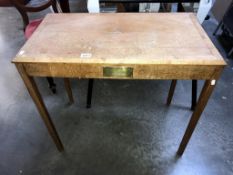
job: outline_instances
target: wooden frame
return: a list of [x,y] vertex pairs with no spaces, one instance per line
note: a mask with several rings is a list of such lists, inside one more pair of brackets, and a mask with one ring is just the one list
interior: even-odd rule
[[52,6],[55,13],[57,13],[58,12],[56,4],[56,0],[48,0],[48,2],[46,2],[37,7],[26,5],[28,4],[25,4],[18,0],[10,0],[13,5],[14,5],[21,15],[23,19],[24,26],[24,30],[29,23],[29,19],[27,13],[28,12],[38,12],[46,9],[50,6]]

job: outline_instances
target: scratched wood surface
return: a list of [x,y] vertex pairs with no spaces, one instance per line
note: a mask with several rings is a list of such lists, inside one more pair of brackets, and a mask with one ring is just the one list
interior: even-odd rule
[[28,74],[38,76],[64,76],[94,78],[102,78],[102,66],[130,66],[134,68],[134,78],[146,78],[151,79],[155,78],[168,79],[172,77],[170,76],[178,71],[178,76],[173,78],[190,79],[194,78],[203,79],[213,78],[214,72],[218,71],[224,67],[225,63],[223,59],[198,22],[194,14],[190,13],[121,13],[113,14],[51,14],[47,15],[43,22],[18,53],[13,61],[15,63],[23,63]]

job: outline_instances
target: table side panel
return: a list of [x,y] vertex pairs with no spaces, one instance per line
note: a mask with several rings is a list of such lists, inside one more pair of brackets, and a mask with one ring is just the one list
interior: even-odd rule
[[[28,75],[32,76],[47,77],[45,76],[57,77],[61,77],[84,78],[93,78],[120,79],[218,79],[220,73],[224,66],[219,66],[185,65],[153,65],[147,64],[143,65],[139,64],[139,65],[133,64],[135,65],[126,64],[128,65],[94,64],[69,64],[55,63],[57,64],[43,63],[38,64],[32,63],[25,63],[23,64]],[[103,67],[114,67],[112,68],[121,67],[126,67],[133,68],[133,77],[116,77],[118,76],[110,77],[105,77],[103,74]]]

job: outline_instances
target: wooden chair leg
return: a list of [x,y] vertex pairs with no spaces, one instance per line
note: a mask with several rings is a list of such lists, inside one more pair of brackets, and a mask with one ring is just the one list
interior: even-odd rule
[[185,12],[185,10],[182,4],[183,3],[178,3],[178,7],[177,11],[180,12]]
[[55,13],[58,13],[57,5],[57,1],[56,0],[52,2],[52,8]]
[[88,82],[88,86],[87,101],[86,108],[90,108],[91,107],[92,95],[93,87],[94,79],[89,79]]
[[59,0],[60,5],[63,12],[64,13],[70,13],[70,11],[69,0]]
[[67,92],[68,97],[71,104],[74,103],[73,94],[72,95],[72,90],[69,78],[64,78],[64,82],[65,88]]
[[16,64],[17,68],[27,88],[29,93],[33,100],[38,110],[43,121],[47,128],[49,133],[57,147],[57,148],[59,151],[63,151],[64,149],[63,145],[61,141],[50,117],[45,105],[34,80],[33,77],[28,76],[22,64]]
[[201,93],[196,107],[192,115],[186,130],[181,142],[179,148],[177,152],[177,154],[181,156],[183,153],[189,141],[196,126],[204,109],[213,90],[215,86],[216,82],[212,83],[211,84],[211,80],[206,80],[205,84],[204,85]]
[[195,110],[197,99],[197,80],[192,80],[192,97],[191,106],[191,110]]
[[222,20],[221,20],[213,33],[214,37],[215,36],[221,26],[222,26],[223,22]]
[[172,80],[170,87],[169,92],[167,99],[167,103],[165,104],[170,105],[171,102],[174,94],[175,89],[177,82],[177,80]]
[[49,87],[53,94],[57,93],[56,92],[56,84],[54,83],[54,79],[51,77],[46,77],[49,85]]
[[233,46],[230,51],[227,53],[227,57],[230,57],[233,52]]

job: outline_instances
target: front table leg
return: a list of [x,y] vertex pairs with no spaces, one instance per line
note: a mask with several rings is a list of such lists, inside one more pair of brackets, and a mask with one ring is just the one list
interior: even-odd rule
[[33,100],[48,130],[50,135],[51,136],[59,151],[63,151],[64,149],[61,141],[53,124],[48,112],[41,96],[38,89],[33,77],[28,76],[22,64],[16,64],[16,66],[27,88],[29,93]]
[[215,80],[206,80],[201,92],[200,96],[198,100],[197,106],[196,106],[194,111],[192,115],[186,130],[177,152],[177,154],[181,156],[183,153],[189,141],[201,115],[205,107],[212,92],[214,88],[216,83]]

